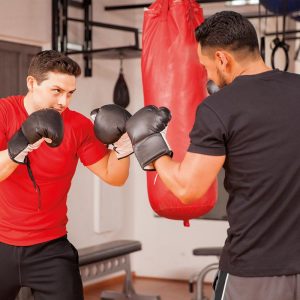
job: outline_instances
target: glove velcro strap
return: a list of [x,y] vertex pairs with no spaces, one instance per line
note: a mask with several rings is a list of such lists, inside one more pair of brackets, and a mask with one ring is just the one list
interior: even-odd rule
[[137,158],[143,170],[150,170],[146,168],[146,167],[153,162],[163,155],[167,155],[171,157],[173,156],[173,152],[172,151],[168,146],[166,142],[160,133],[156,133],[156,134],[151,135],[146,138],[137,144],[134,145],[134,151]]
[[14,159],[28,146],[29,143],[22,131],[20,128],[9,141],[8,144],[8,153],[11,159],[12,160],[17,163],[20,164],[26,164],[25,160],[24,162]]

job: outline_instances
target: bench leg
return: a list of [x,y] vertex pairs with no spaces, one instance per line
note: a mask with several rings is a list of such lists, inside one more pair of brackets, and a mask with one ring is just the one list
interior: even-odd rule
[[132,276],[130,264],[130,259],[129,254],[126,258],[127,261],[126,262],[125,279],[123,287],[123,291],[126,296],[129,297],[136,294],[135,290],[133,286]]
[[196,287],[195,298],[194,296],[193,300],[208,300],[204,295],[204,291],[203,289],[204,285],[204,281],[206,276],[210,271],[214,270],[218,270],[219,264],[220,263],[212,263],[201,270],[201,272],[197,274],[196,279],[194,279],[191,281],[196,283]]
[[129,255],[126,255],[125,258],[124,266],[125,272],[125,278],[123,288],[123,293],[112,291],[103,291],[101,294],[100,299],[103,300],[161,300],[160,296],[140,295],[136,293],[134,288],[132,279],[130,263],[130,259]]

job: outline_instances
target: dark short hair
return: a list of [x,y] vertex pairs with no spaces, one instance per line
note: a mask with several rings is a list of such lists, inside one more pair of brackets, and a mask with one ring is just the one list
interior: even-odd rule
[[54,50],[47,50],[37,53],[32,59],[28,71],[28,76],[32,76],[36,79],[39,84],[47,78],[48,72],[56,72],[71,75],[77,77],[81,74],[81,70],[79,65],[74,61],[70,58],[62,53],[58,52]]
[[257,35],[254,27],[247,18],[236,12],[230,11],[222,11],[213,15],[205,20],[201,25],[196,28],[195,33],[196,39],[200,44],[202,48],[209,47],[215,48],[218,47],[234,51],[239,50],[246,49],[252,52],[256,52],[259,50],[258,41]]

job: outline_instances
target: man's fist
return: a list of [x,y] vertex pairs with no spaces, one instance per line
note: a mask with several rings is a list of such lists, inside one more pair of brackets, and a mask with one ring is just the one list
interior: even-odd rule
[[64,130],[63,129],[63,122],[61,116],[58,112],[53,109],[43,109],[35,112],[30,115],[24,122],[21,127],[11,138],[8,143],[8,152],[11,159],[15,162],[22,164],[26,163],[26,160],[28,153],[38,148],[44,140],[51,147],[56,147],[60,145],[63,139]]
[[131,115],[127,110],[122,107],[118,105],[112,104],[108,104],[94,110],[90,113],[91,117],[94,121],[94,131],[96,136],[102,143],[106,144],[113,149],[116,153],[118,160],[128,156],[133,153],[131,142],[126,132],[126,122],[130,119]]
[[173,153],[169,148],[168,144],[164,136],[164,132],[171,118],[171,114],[168,108],[164,107],[158,108],[153,105],[144,107],[134,114],[126,123],[126,129],[132,143],[135,154],[141,166],[145,170],[154,170],[152,163],[161,156],[166,155],[172,157]]

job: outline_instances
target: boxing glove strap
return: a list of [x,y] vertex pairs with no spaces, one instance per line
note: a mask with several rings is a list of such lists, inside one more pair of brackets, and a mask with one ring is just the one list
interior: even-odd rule
[[[12,137],[12,138],[8,143],[8,153],[11,160],[19,164],[21,164],[26,165],[28,174],[33,184],[34,188],[38,195],[38,210],[42,209],[41,208],[41,200],[40,189],[35,179],[30,165],[30,161],[27,155],[33,149],[38,148],[43,141],[43,139],[42,139],[36,143],[36,148],[34,145],[30,145],[28,141],[23,133],[21,129]],[[33,148],[29,150],[30,146],[33,146]]]
[[[171,157],[173,156],[173,152],[172,151],[168,146],[166,142],[160,133],[156,133],[149,136],[143,140],[138,143],[134,145],[134,151],[137,158],[143,170],[149,171],[150,169],[146,167],[160,157],[164,155],[167,155]],[[156,169],[151,169],[154,170]]]
[[41,197],[40,188],[36,182],[36,181],[32,172],[31,166],[30,165],[30,161],[28,157],[27,158],[26,156],[24,164],[25,163],[27,167],[27,171],[30,178],[33,184],[34,188],[38,195],[38,205],[37,210],[40,211],[41,207]]
[[17,156],[21,156],[22,152],[27,148],[29,143],[22,131],[20,128],[10,140],[9,139],[8,146],[8,152],[10,159],[19,164],[26,164],[25,159],[28,153],[26,152],[27,153],[23,155],[22,159],[18,159],[19,157]]

